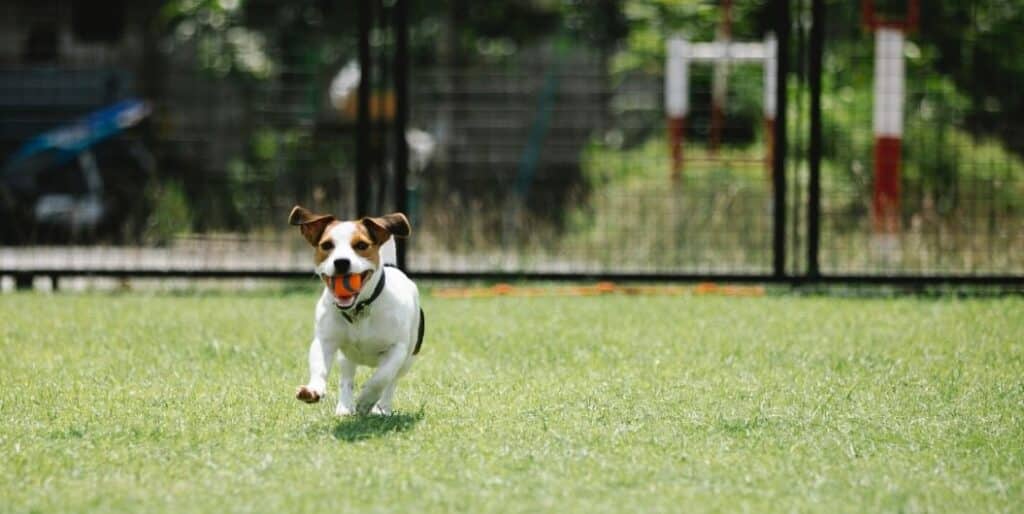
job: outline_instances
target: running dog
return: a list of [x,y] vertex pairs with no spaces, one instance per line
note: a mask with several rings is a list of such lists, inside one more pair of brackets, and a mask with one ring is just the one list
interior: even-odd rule
[[[424,318],[416,285],[396,266],[397,258],[394,237],[409,237],[411,228],[405,214],[397,213],[342,222],[330,214],[316,214],[300,206],[294,206],[289,217],[289,223],[299,227],[302,235],[314,249],[315,273],[323,280],[325,287],[316,306],[314,335],[308,354],[310,375],[308,383],[297,388],[296,399],[313,404],[325,397],[328,373],[337,354],[341,372],[339,399],[335,412],[339,416],[370,413],[388,416],[392,411],[392,400],[397,381],[410,369],[420,349],[424,332]],[[377,368],[355,398],[354,393],[354,378],[359,365]]]

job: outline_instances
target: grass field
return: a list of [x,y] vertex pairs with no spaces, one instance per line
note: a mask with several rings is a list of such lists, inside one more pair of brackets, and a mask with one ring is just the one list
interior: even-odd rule
[[881,299],[783,296],[759,298],[689,297],[625,297],[447,300],[426,297],[428,329],[422,357],[396,393],[397,415],[389,418],[333,418],[337,374],[332,374],[329,401],[310,406],[293,400],[294,387],[304,380],[314,292],[183,295],[106,294],[0,295],[0,512],[530,512],[1024,512],[1024,299]]

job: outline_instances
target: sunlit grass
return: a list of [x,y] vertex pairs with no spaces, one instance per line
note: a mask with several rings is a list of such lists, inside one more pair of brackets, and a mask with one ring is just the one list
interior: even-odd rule
[[336,376],[327,402],[309,406],[292,399],[293,387],[305,379],[305,351],[312,327],[312,291],[277,295],[4,295],[0,304],[0,512],[628,512],[734,511],[894,512],[898,511],[1019,512],[1024,490],[1024,299],[897,299],[661,297],[624,297],[449,300],[425,298],[428,329],[422,357],[396,392],[396,417],[334,419]]

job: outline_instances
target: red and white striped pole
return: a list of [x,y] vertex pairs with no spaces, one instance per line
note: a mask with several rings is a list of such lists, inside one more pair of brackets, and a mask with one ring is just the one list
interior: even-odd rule
[[905,93],[905,70],[904,51],[905,33],[915,27],[918,19],[919,9],[918,0],[907,0],[906,17],[901,21],[883,20],[877,16],[873,0],[862,0],[862,13],[865,25],[875,33],[874,93],[873,128],[875,138],[874,159],[874,188],[872,202],[872,217],[875,233],[895,235],[900,230],[901,162]]
[[902,142],[905,69],[903,54],[904,35],[902,30],[886,27],[881,27],[875,30],[874,104],[873,125],[875,139],[874,158],[874,191],[872,205],[874,227],[876,232],[894,234],[899,232],[900,202],[901,146]]
[[667,47],[668,56],[666,68],[665,85],[665,98],[667,118],[668,137],[671,157],[671,177],[674,182],[680,178],[684,160],[683,145],[685,138],[685,123],[688,110],[688,42],[684,39],[676,37],[668,40]]
[[768,176],[771,177],[775,149],[774,136],[774,130],[776,113],[777,67],[777,42],[773,32],[765,35],[764,46],[763,85],[764,94],[763,103],[766,151],[766,159],[765,163]]

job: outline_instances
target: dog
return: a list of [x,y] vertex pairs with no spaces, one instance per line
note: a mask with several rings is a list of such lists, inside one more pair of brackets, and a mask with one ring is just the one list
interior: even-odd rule
[[[308,403],[316,403],[325,397],[328,373],[337,354],[341,371],[340,392],[335,414],[339,416],[373,414],[390,415],[397,381],[408,372],[420,350],[425,324],[417,287],[396,265],[397,257],[395,238],[407,238],[412,231],[405,214],[397,213],[343,222],[328,214],[316,214],[300,206],[295,206],[289,216],[289,223],[298,227],[302,235],[314,249],[315,273],[323,280],[325,287],[316,306],[314,336],[309,349],[309,382],[297,388],[295,398]],[[377,368],[361,389],[358,398],[354,398],[354,378],[359,365]]]

